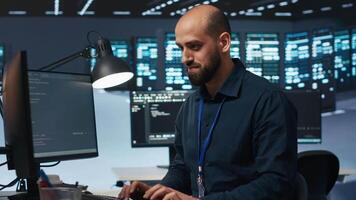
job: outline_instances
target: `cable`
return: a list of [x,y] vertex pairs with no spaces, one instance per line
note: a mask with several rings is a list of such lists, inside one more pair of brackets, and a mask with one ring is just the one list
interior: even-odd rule
[[18,181],[20,179],[16,178],[8,184],[6,185],[2,185],[2,188],[1,186],[0,191],[6,188],[14,186]]
[[47,165],[40,165],[40,167],[53,167],[58,165],[58,163],[59,165],[61,161],[57,161],[56,163]]
[[6,161],[2,163],[1,162],[0,167],[7,164],[9,162]]

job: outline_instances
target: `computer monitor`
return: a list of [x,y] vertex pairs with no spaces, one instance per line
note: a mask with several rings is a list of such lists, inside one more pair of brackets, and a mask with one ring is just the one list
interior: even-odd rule
[[0,43],[0,75],[2,72],[3,68],[5,61],[4,62],[5,58],[5,49],[4,45]]
[[175,120],[178,112],[182,104],[192,91],[185,90],[175,90],[171,91],[132,91],[130,94],[131,132],[131,137],[132,147],[142,147],[165,146],[169,146],[173,145],[175,137]]
[[277,33],[247,33],[245,42],[246,46],[246,57],[245,62],[248,70],[257,75],[263,77],[272,83],[279,85],[280,78],[280,57],[279,50],[280,46],[279,37]]
[[320,91],[322,100],[322,111],[325,112],[334,111],[336,106],[335,93],[334,63],[334,49],[333,45],[334,37],[333,32],[329,29],[325,28],[312,31],[311,48],[311,71],[312,69],[311,78],[311,89]]
[[34,156],[37,161],[41,162],[73,159],[80,158],[94,157],[98,155],[95,120],[93,94],[90,75],[67,73],[47,72],[28,70],[29,89],[31,113]]
[[321,130],[321,96],[319,91],[311,90],[289,90],[284,92],[285,93],[290,102],[294,105],[298,113],[297,132],[298,143],[321,143],[322,139]]
[[[181,91],[135,91],[131,92],[130,97],[131,139],[132,147],[145,147],[172,146],[174,143],[175,135],[175,120],[180,107],[185,100],[193,91],[179,90]],[[319,91],[309,90],[287,90],[285,93],[290,102],[294,105],[298,113],[298,122],[297,126],[298,132],[298,143],[321,143],[321,96]]]
[[27,179],[28,189],[28,193],[32,196],[38,196],[36,181],[38,177],[39,164],[42,162],[94,157],[98,155],[94,112],[93,95],[90,75],[51,72],[31,71],[27,70],[26,53],[24,51],[17,54],[8,65],[4,67],[3,90],[4,124],[5,142],[7,149],[8,165],[9,169],[15,169],[17,177]]
[[136,89],[144,91],[147,90],[157,90],[157,83],[159,79],[158,70],[158,43],[157,38],[153,37],[138,37],[134,39],[134,49],[135,47],[134,56],[134,61],[135,69],[134,69],[136,81]]
[[28,85],[26,70],[27,61],[26,58],[26,52],[22,52],[16,54],[12,61],[4,67],[3,84],[3,109],[5,144],[8,150],[7,152],[8,168],[11,169],[15,169],[17,177],[22,178],[34,177],[37,175],[33,152],[32,137],[32,126],[30,118],[30,109]]

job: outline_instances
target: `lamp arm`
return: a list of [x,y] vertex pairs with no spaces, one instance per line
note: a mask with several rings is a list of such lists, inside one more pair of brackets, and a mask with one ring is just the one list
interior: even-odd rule
[[79,57],[91,58],[90,52],[91,48],[90,46],[89,46],[84,49],[80,51],[74,53],[70,55],[52,63],[42,67],[37,70],[46,71],[50,71],[58,67],[75,59]]

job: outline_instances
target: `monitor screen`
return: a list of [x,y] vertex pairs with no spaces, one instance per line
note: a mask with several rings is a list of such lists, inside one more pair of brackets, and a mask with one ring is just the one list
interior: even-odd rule
[[353,89],[356,88],[356,28],[354,29],[352,29],[351,48],[352,46],[352,60],[351,73]]
[[278,34],[274,33],[248,33],[246,39],[246,61],[247,69],[256,75],[264,77],[272,83],[279,84],[279,78],[280,80],[279,71],[280,62],[279,49],[279,43]]
[[182,63],[182,52],[180,48],[176,45],[175,37],[175,33],[166,33],[165,36],[164,46],[165,50],[165,61],[164,66],[165,72],[165,90],[173,90],[192,89],[192,86],[189,80],[186,69]]
[[231,58],[240,58],[240,38],[238,33],[233,32],[232,34],[231,32],[231,39],[230,54]]
[[175,120],[178,112],[182,104],[191,92],[186,90],[177,90],[173,91],[148,91],[144,92],[136,91],[131,92],[130,97],[131,130],[131,141],[133,147],[152,146],[168,146],[174,144],[175,134]]
[[334,76],[336,84],[336,91],[344,91],[350,89],[351,85],[351,74],[350,47],[350,35],[348,30],[342,30],[334,32],[334,50],[335,54],[334,61]]
[[294,105],[298,113],[297,132],[298,143],[321,143],[321,99],[320,92],[311,90],[296,90],[292,91],[285,91],[285,93],[290,102]]
[[35,159],[42,162],[47,161],[65,160],[78,158],[93,157],[98,155],[96,134],[93,93],[90,75],[50,72],[35,71],[29,70],[28,75],[31,115],[34,152]]
[[2,70],[4,66],[5,62],[5,49],[4,45],[0,44],[0,74],[1,74],[3,70]]
[[285,75],[285,82],[284,87],[286,90],[301,89],[310,89],[310,81],[311,77],[310,72],[309,61],[310,55],[309,50],[309,38],[307,32],[300,32],[298,33],[287,33],[285,39],[285,67],[284,71]]
[[312,36],[312,55],[311,59],[312,73],[312,89],[321,91],[322,105],[322,111],[331,111],[335,110],[335,86],[334,71],[333,42],[334,42],[333,33],[328,29],[321,29],[313,31]]
[[158,75],[157,74],[158,52],[158,46],[157,39],[152,37],[139,37],[135,39],[135,63],[136,69],[135,67],[136,84],[137,90],[156,90],[157,84],[157,79]]

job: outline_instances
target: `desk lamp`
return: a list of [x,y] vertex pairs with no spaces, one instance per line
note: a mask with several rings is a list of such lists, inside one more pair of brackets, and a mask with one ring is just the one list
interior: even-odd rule
[[[92,72],[92,81],[93,79],[92,87],[98,89],[102,89],[116,86],[126,82],[132,78],[133,74],[130,70],[129,66],[125,62],[119,58],[114,56],[112,51],[110,41],[100,36],[97,42],[96,47],[97,57],[98,59],[94,68]],[[84,49],[43,67],[38,69],[44,71],[49,71],[55,69],[61,65],[71,61],[79,57],[92,58],[90,54],[91,46],[89,46]]]

